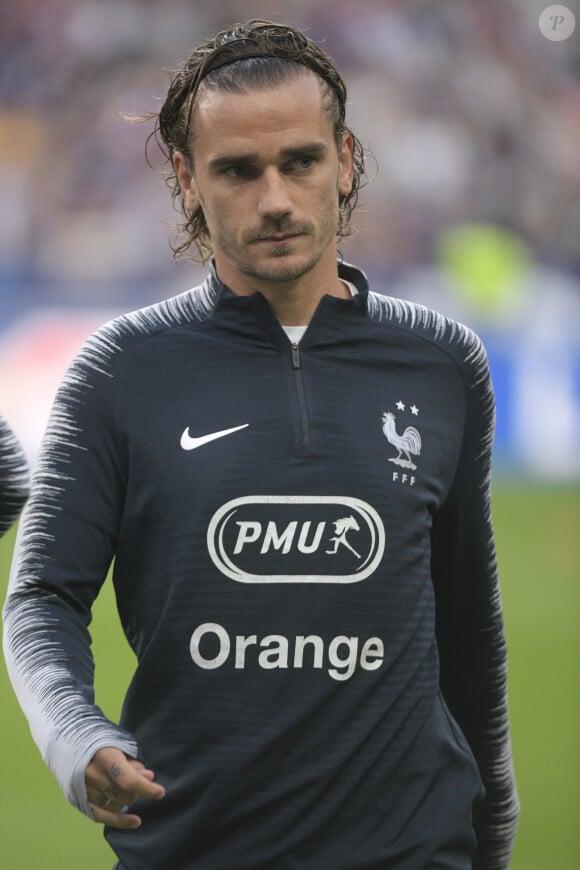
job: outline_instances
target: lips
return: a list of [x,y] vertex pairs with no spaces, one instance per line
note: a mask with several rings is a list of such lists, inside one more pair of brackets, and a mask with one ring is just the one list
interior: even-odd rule
[[275,235],[260,237],[257,241],[265,242],[280,243],[286,242],[297,238],[302,234],[296,233],[293,234]]
[[296,226],[291,228],[287,227],[282,228],[278,227],[264,228],[261,234],[258,234],[259,231],[252,232],[248,237],[248,241],[252,243],[261,242],[267,242],[277,244],[288,242],[308,234],[311,230],[305,226]]

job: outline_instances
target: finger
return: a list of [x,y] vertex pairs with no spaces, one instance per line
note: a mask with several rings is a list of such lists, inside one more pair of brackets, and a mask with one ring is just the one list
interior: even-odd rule
[[114,766],[108,771],[109,783],[101,789],[106,796],[118,801],[121,796],[130,796],[131,802],[139,797],[150,799],[162,799],[165,795],[165,788],[154,781],[155,773],[149,769],[128,764],[123,771]]
[[93,803],[101,807],[106,807],[108,803],[109,799],[105,796],[103,792],[97,791],[96,789],[87,787],[87,798],[89,803]]
[[127,813],[116,812],[99,806],[95,803],[89,802],[92,815],[95,822],[119,829],[132,830],[138,829],[142,825],[142,820],[138,815]]
[[154,781],[154,772],[150,770],[143,770],[138,773],[129,781],[123,782],[124,790],[133,795],[135,800],[138,797],[143,797],[148,799],[159,800],[165,796],[166,790],[162,785]]
[[133,758],[126,758],[127,764],[133,768],[137,772],[142,772],[146,770],[145,765],[140,760]]
[[165,788],[154,781],[154,772],[148,769],[139,760],[127,758],[120,750],[107,747],[97,752],[87,767],[85,774],[85,779],[87,790],[99,802],[97,795],[103,795],[106,801],[110,799],[118,808],[131,803],[138,797],[143,797],[149,799],[161,799],[165,794]]
[[123,807],[130,804],[135,800],[134,793],[123,789],[106,779],[102,778],[97,779],[93,778],[92,780],[86,780],[86,785],[87,797],[89,801],[96,804],[102,808],[107,809],[111,808],[115,811],[119,811]]
[[134,769],[138,774],[144,776],[151,781],[155,778],[154,772],[150,769],[145,768],[143,763],[135,759],[128,759],[128,762]]
[[96,791],[93,789],[87,789],[87,796],[88,802],[96,805],[102,809],[112,812],[119,812],[128,806],[128,801],[132,802],[131,797],[127,797],[123,792],[106,789],[103,791]]
[[[118,812],[124,807],[130,806],[139,798],[158,800],[165,796],[165,790],[156,784],[150,783],[145,777],[141,777],[142,783],[138,783],[132,788],[119,789],[114,786],[106,786],[99,789],[92,787],[87,788],[87,797],[89,801],[104,810],[112,812]],[[153,792],[149,789],[141,788],[141,784],[146,785],[155,785],[157,790]]]

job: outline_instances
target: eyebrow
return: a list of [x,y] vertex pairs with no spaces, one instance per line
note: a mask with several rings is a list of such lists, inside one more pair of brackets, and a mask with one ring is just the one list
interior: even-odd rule
[[[322,142],[314,142],[308,144],[294,147],[282,148],[279,153],[283,159],[291,159],[307,155],[324,154],[328,149],[327,144]],[[249,152],[244,154],[228,155],[224,155],[210,160],[209,165],[210,169],[218,169],[222,167],[236,164],[249,163],[255,163],[259,162],[261,155],[257,152]]]

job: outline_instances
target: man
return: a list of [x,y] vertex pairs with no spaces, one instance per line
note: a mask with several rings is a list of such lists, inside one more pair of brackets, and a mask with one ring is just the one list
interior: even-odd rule
[[[360,270],[337,262],[337,236],[345,235],[361,178],[363,150],[344,120],[346,90],[330,59],[299,31],[255,20],[199,45],[172,83],[156,123],[172,169],[173,192],[183,208],[185,239],[174,247],[181,254],[195,244],[202,259],[213,258],[203,286],[105,325],[83,347],[57,395],[5,612],[7,658],[15,688],[40,748],[70,801],[105,827],[120,868],[311,869],[507,868],[517,815],[506,707],[505,647],[489,509],[489,473],[494,404],[483,348],[473,332],[430,311],[370,291]],[[88,630],[90,610],[113,557],[118,611],[138,663],[118,727],[95,706]]]
[[28,464],[23,450],[7,420],[0,413],[0,538],[14,524],[21,512],[29,493],[29,483]]

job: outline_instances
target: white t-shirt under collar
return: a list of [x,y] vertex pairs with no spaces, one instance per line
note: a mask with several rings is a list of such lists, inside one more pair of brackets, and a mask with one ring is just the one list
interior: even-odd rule
[[[281,325],[292,344],[298,344],[302,338],[307,328],[307,325],[293,326],[287,326]],[[352,296],[357,295],[358,291],[354,284],[350,282],[341,279],[343,284],[345,284]]]

